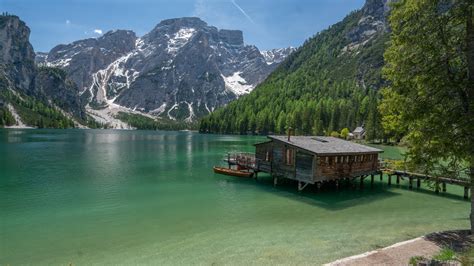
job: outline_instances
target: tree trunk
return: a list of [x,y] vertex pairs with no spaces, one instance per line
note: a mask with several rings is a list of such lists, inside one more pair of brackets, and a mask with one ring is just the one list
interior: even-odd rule
[[[468,4],[467,13],[467,32],[466,37],[467,45],[466,54],[468,66],[468,87],[467,91],[468,103],[467,117],[472,117],[472,110],[470,104],[472,100],[474,88],[474,22],[474,18],[473,14],[474,10],[474,4]],[[469,171],[471,184],[471,195],[473,194],[474,188],[474,156],[471,154],[470,163],[470,167]],[[471,228],[471,233],[474,233],[474,197],[471,196],[471,212],[470,216]]]
[[474,232],[474,199],[473,195],[474,187],[474,157],[471,157],[470,164],[470,170],[469,168],[470,174],[470,181],[471,185],[470,189],[471,195],[471,212],[470,216],[471,230],[471,234],[473,234]]

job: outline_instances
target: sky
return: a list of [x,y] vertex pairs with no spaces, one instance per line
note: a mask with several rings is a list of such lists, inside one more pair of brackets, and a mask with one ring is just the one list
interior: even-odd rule
[[151,30],[163,19],[194,16],[199,17],[210,25],[223,29],[236,29],[244,31],[244,43],[256,45],[260,50],[293,46],[298,47],[307,39],[322,30],[339,21],[352,11],[362,7],[366,0],[0,0],[0,12],[6,12],[19,16],[31,29],[30,41],[36,51],[46,52],[58,44],[64,44],[87,38],[95,38],[110,30],[119,29],[133,30],[138,36],[142,36]]

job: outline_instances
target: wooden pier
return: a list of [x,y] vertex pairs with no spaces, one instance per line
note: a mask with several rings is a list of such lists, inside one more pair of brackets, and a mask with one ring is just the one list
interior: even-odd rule
[[409,179],[409,188],[412,189],[413,187],[413,180],[417,179],[416,180],[416,187],[420,188],[421,184],[421,180],[430,181],[435,182],[435,192],[438,193],[440,192],[440,184],[442,192],[447,192],[447,184],[455,185],[460,186],[464,188],[464,198],[467,199],[469,198],[469,192],[471,185],[470,180],[462,179],[457,179],[446,177],[435,177],[423,174],[405,171],[396,170],[392,169],[383,169],[383,171],[387,173],[388,177],[388,184],[391,185],[391,180],[395,175],[397,184],[399,184],[401,179]]
[[[360,189],[364,189],[364,180],[369,177],[371,188],[374,184],[375,176],[379,175],[380,181],[382,181],[384,173],[387,175],[387,182],[390,187],[393,184],[391,179],[395,178],[394,182],[398,185],[400,184],[401,180],[408,180],[408,185],[409,189],[417,188],[421,188],[421,181],[430,181],[435,183],[435,193],[447,192],[447,184],[464,187],[464,198],[469,200],[470,194],[470,181],[463,179],[457,179],[446,177],[435,177],[418,173],[385,168],[380,168],[380,171],[365,175],[349,177],[332,180],[324,180],[314,183],[319,190],[323,184],[330,183],[334,183],[337,190],[342,182],[349,182],[353,184],[354,187],[358,181]],[[267,168],[272,166],[267,165],[268,163],[257,158],[254,153],[240,152],[228,153],[224,161],[228,163],[229,168],[236,165],[238,169],[245,171],[252,171],[254,174],[254,178],[258,178],[258,172],[266,172],[272,174],[274,187],[278,184],[279,176],[273,174]],[[298,182],[298,190],[300,191],[304,189],[309,183]]]

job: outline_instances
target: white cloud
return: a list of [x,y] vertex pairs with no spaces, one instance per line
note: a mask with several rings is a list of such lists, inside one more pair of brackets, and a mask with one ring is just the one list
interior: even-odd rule
[[104,32],[100,29],[96,29],[95,28],[94,33],[98,34],[102,34]]

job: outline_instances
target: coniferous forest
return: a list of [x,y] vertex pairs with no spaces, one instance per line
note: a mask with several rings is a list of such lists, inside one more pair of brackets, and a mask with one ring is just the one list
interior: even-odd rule
[[295,129],[297,134],[329,135],[334,131],[340,132],[344,127],[352,130],[358,126],[365,125],[368,140],[384,138],[380,123],[380,117],[377,107],[381,97],[379,92],[385,83],[380,72],[383,66],[383,56],[389,37],[388,32],[380,32],[364,44],[364,48],[353,51],[345,49],[351,42],[347,37],[348,33],[355,28],[362,15],[362,11],[356,11],[347,16],[343,21],[318,34],[306,41],[302,47],[292,54],[261,84],[251,93],[214,112],[200,121],[200,132],[247,134],[264,134],[271,133],[282,134],[286,132],[286,128],[291,127]]

